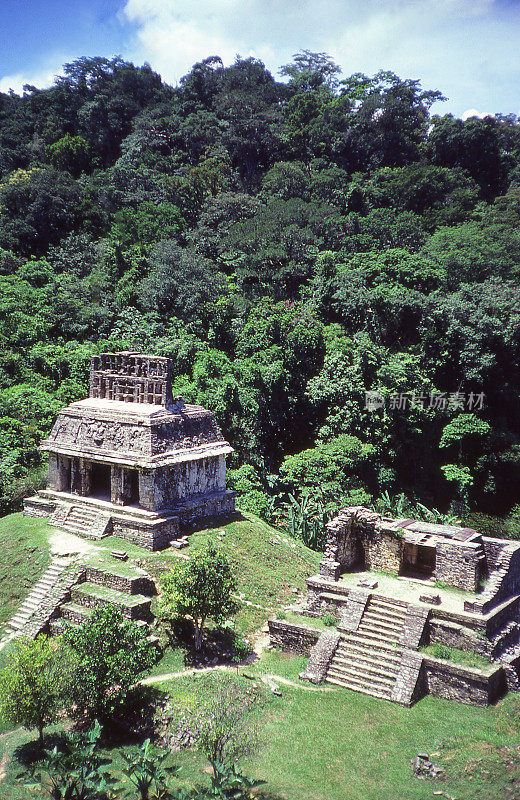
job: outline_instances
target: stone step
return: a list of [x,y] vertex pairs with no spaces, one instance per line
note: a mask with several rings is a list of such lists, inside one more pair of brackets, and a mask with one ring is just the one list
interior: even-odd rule
[[32,588],[28,595],[22,603],[6,626],[6,632],[15,632],[20,631],[37,610],[48,595],[50,591],[65,568],[65,565],[58,563],[51,563],[44,574]]
[[92,614],[92,609],[71,601],[60,605],[60,614],[63,619],[76,625],[89,619]]
[[378,636],[386,641],[392,642],[396,642],[399,640],[402,628],[403,627],[390,629],[375,622],[362,620],[357,632],[377,635]]
[[131,594],[112,589],[90,582],[84,582],[73,587],[71,593],[72,601],[83,606],[93,608],[107,606],[114,606],[120,609],[123,615],[132,619],[146,619],[150,618],[151,614],[150,610],[151,598],[138,594]]
[[96,518],[92,519],[87,519],[74,517],[66,520],[64,524],[69,529],[75,528],[73,529],[87,528],[91,527],[96,523]]
[[391,698],[391,689],[373,684],[368,684],[365,682],[354,679],[344,677],[340,675],[329,675],[327,672],[326,682],[330,683],[378,698],[387,700]]
[[92,508],[86,505],[73,505],[71,511],[69,512],[69,516],[74,515],[78,515],[88,517],[96,517],[100,511],[96,508]]
[[380,651],[376,654],[371,650],[356,648],[345,650],[336,650],[334,658],[347,663],[360,660],[366,663],[381,667],[381,669],[399,669],[401,661],[401,655],[393,657],[389,654],[385,654]]
[[354,680],[370,684],[376,684],[382,688],[387,687],[391,689],[395,683],[396,674],[381,673],[374,670],[364,669],[362,665],[357,664],[347,669],[343,669],[341,665],[337,665],[333,662],[327,671],[327,675],[330,673],[333,677],[345,678],[345,680]]
[[338,650],[337,648],[334,658],[346,662],[361,659],[367,662],[383,666],[394,667],[399,668],[402,654],[394,655],[378,653],[376,656],[372,650],[366,649],[354,648]]
[[64,530],[84,538],[95,540],[102,538],[102,537],[91,531],[91,527],[89,524],[83,525],[78,525],[74,524],[70,525],[67,521],[64,525]]
[[407,613],[407,607],[396,604],[393,601],[384,599],[385,600],[375,599],[371,598],[365,611],[372,611],[394,617],[394,618],[403,620]]
[[34,610],[39,606],[42,598],[38,598],[36,599],[32,597],[30,598],[32,599],[28,599],[23,603],[22,608],[25,609],[33,611]]
[[357,674],[384,678],[394,682],[399,671],[399,665],[390,665],[366,660],[362,658],[345,660],[334,656],[329,668],[333,668],[346,674]]
[[60,575],[64,568],[59,569],[59,570],[46,573],[44,578],[40,579],[34,586],[34,588],[51,585],[55,582],[56,578]]
[[97,565],[94,563],[87,567],[86,574],[86,580],[89,582],[115,589],[129,594],[156,595],[156,589],[154,581],[142,570],[130,567],[123,564],[118,564],[113,567],[108,567],[103,564]]
[[67,519],[65,522],[67,529],[74,529],[76,530],[90,527],[94,524],[95,520],[91,520]]
[[373,648],[391,651],[395,651],[397,645],[397,641],[389,641],[378,633],[375,633],[371,631],[365,631],[358,629],[358,631],[349,633],[349,641],[360,644],[364,644]]
[[368,611],[363,614],[362,622],[372,622],[390,630],[401,630],[403,625],[403,619],[391,618],[373,611]]

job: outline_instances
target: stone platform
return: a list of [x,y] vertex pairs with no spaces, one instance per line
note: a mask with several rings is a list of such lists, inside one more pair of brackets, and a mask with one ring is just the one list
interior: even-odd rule
[[152,512],[137,506],[119,506],[110,502],[90,497],[75,496],[46,489],[25,501],[24,515],[47,517],[50,524],[89,539],[98,539],[110,535],[115,535],[149,550],[158,550],[163,549],[180,536],[183,531],[204,520],[230,515],[235,511],[235,493],[228,490],[211,493],[199,498],[193,497],[171,510],[163,509],[159,512]]

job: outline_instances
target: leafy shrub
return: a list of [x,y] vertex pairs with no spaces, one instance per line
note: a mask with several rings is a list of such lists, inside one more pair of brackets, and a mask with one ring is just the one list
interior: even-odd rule
[[328,627],[332,627],[336,625],[337,623],[337,619],[336,617],[333,613],[329,612],[324,614],[321,618],[324,625]]

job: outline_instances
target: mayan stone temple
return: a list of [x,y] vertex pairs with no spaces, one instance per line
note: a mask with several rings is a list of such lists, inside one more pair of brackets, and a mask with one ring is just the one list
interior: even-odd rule
[[169,359],[132,352],[102,353],[92,358],[89,397],[69,405],[61,411],[49,436],[39,448],[49,454],[49,486],[24,502],[24,514],[49,517],[50,523],[77,534],[95,538],[115,534],[151,550],[163,549],[184,530],[210,518],[231,514],[235,508],[234,493],[225,487],[226,468],[225,457],[234,451],[224,439],[212,413],[202,407],[185,403],[182,397],[172,398],[171,379],[172,367]]
[[[508,690],[520,691],[520,542],[486,536],[463,526],[434,524],[412,519],[391,519],[361,506],[343,509],[327,526],[326,546],[318,574],[307,578],[307,600],[290,608],[302,618],[302,624],[274,618],[269,620],[271,645],[310,656],[307,668],[301,677],[314,683],[326,682],[409,706],[426,694],[477,704],[492,703]],[[324,631],[311,621],[327,613],[337,624]],[[459,654],[457,662],[451,662],[452,651]],[[437,651],[447,658],[434,656]]]

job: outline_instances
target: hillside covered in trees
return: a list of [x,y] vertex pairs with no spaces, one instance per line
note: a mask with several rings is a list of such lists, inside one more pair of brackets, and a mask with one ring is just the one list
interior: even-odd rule
[[[288,500],[302,517],[306,508],[325,509],[403,492],[416,501],[445,510],[458,503],[483,512],[505,513],[520,500],[520,127],[516,115],[467,119],[430,115],[430,108],[442,95],[390,73],[344,77],[328,56],[302,52],[274,78],[257,59],[239,59],[227,69],[216,56],[199,63],[172,89],[148,66],[137,67],[120,59],[84,58],[67,65],[50,90],[27,86],[23,96],[0,94],[0,511],[19,509],[21,497],[41,480],[43,466],[36,448],[61,406],[86,395],[90,355],[103,350],[133,349],[171,356],[176,367],[174,393],[213,409],[236,453],[229,474],[244,506],[272,520]],[[366,409],[366,392],[376,392],[374,405]]]

